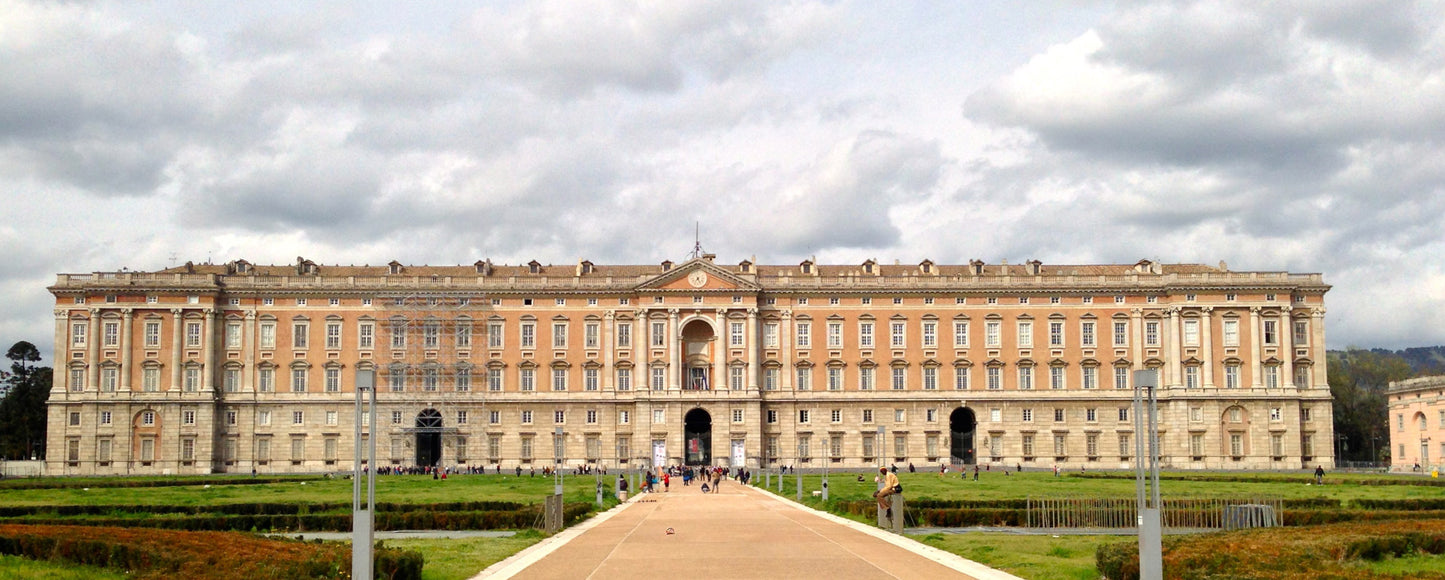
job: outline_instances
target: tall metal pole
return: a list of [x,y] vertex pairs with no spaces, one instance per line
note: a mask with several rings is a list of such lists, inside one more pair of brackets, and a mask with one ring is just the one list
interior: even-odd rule
[[[374,578],[373,563],[375,484],[374,478],[375,446],[374,428],[376,417],[376,396],[374,386],[374,369],[358,369],[354,385],[355,393],[353,483],[353,503],[352,578]],[[362,493],[363,477],[367,479],[365,501]],[[367,426],[365,444],[363,444],[363,424]],[[370,397],[368,405],[364,396],[367,392]],[[365,406],[367,415],[362,414]]]
[[[1134,370],[1133,376],[1135,383],[1134,401],[1136,436],[1136,498],[1138,513],[1139,568],[1141,580],[1162,580],[1162,526],[1160,510],[1161,505],[1158,474],[1157,403],[1158,374],[1156,369]],[[1145,484],[1150,483],[1152,504],[1146,503]],[[1145,471],[1147,450],[1148,477]]]

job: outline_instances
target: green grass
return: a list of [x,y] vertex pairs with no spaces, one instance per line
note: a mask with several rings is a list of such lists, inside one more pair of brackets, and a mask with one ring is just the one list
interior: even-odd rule
[[1133,537],[1076,535],[1072,536],[1024,535],[997,533],[936,534],[915,538],[927,544],[994,568],[999,569],[1029,580],[1093,580],[1098,578],[1094,554],[1098,546],[1105,543],[1134,541]]
[[1445,555],[1414,555],[1398,558],[1389,558],[1376,562],[1364,560],[1351,561],[1348,566],[1369,571],[1378,574],[1384,574],[1405,577],[1410,577],[1427,572],[1445,574]]
[[[188,476],[196,485],[147,488],[93,487],[89,489],[0,489],[0,505],[208,505],[254,503],[349,503],[352,496],[352,481],[344,479],[311,480],[251,485],[208,485],[205,476]],[[457,475],[443,481],[424,476],[379,476],[376,480],[377,502],[422,503],[466,501],[505,501],[537,503],[553,491],[553,478],[540,476],[530,477],[524,473],[520,478],[512,475]],[[589,502],[595,499],[595,476],[566,476],[564,487],[565,502]],[[607,476],[608,490],[615,476]]]
[[[982,473],[978,482],[961,479],[955,472],[941,478],[937,473],[899,473],[907,498],[995,500],[1034,498],[1058,498],[1133,497],[1135,492],[1133,479],[1089,479],[1065,475],[1057,478],[1048,472],[1013,473],[1007,476],[996,470]],[[1403,478],[1408,476],[1364,475],[1337,475],[1330,478],[1332,485],[1306,485],[1311,478],[1302,471],[1297,477],[1281,479],[1281,473],[1261,473],[1257,482],[1161,481],[1161,491],[1165,497],[1275,496],[1287,499],[1304,498],[1328,498],[1348,501],[1356,499],[1409,499],[1445,497],[1445,487],[1397,485],[1358,485],[1349,482],[1365,479]],[[871,474],[865,474],[863,483],[856,481],[857,473],[831,474],[829,479],[831,500],[868,500],[876,487]],[[804,503],[817,507],[821,503],[810,492],[820,488],[821,475],[804,475]],[[794,475],[786,476],[781,495],[791,498],[797,493]],[[1229,474],[1249,478],[1250,474]],[[773,491],[777,493],[775,479]]]
[[0,578],[22,580],[121,580],[127,577],[118,572],[101,568],[26,559],[18,556],[0,555]]
[[544,537],[534,530],[506,538],[413,539],[385,541],[386,547],[420,551],[424,556],[423,580],[464,580],[472,577],[487,567],[512,555],[540,541]]

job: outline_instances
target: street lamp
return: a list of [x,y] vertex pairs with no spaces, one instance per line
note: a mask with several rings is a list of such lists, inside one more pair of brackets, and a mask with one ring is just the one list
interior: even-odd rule
[[[375,370],[366,368],[357,370],[354,386],[355,394],[353,485],[353,501],[352,578],[373,578],[373,537],[375,494],[375,443],[376,407]],[[362,445],[363,423],[367,426],[366,445]],[[363,502],[362,489],[362,477],[366,478],[366,495]],[[369,403],[364,398],[364,393],[369,395]],[[363,459],[367,467],[363,470]],[[366,452],[363,458],[363,446]],[[363,415],[364,406],[367,414]]]

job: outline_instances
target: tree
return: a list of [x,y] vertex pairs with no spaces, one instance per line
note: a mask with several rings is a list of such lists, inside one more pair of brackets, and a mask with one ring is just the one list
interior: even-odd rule
[[44,458],[45,452],[47,417],[46,405],[52,384],[52,372],[50,367],[35,366],[41,359],[38,349],[33,344],[26,341],[19,341],[7,351],[6,358],[12,361],[10,373],[4,379],[8,387],[8,392],[0,402],[0,456],[11,458]]
[[[1353,461],[1380,461],[1388,452],[1388,419],[1386,390],[1390,382],[1411,378],[1417,374],[1403,357],[1391,352],[1366,350],[1351,347],[1345,351],[1330,351],[1327,360],[1330,386],[1333,397],[1334,430],[1337,438],[1342,438],[1344,447],[1338,459]],[[1377,455],[1370,458],[1372,448]]]

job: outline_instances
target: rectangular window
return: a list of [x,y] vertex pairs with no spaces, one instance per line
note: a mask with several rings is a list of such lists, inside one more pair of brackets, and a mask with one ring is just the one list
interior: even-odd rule
[[616,373],[616,391],[631,391],[631,369],[625,368],[623,369],[618,369]]
[[392,320],[389,325],[389,330],[391,338],[390,343],[392,349],[400,349],[406,347],[407,324],[405,320]]
[[926,367],[922,369],[923,389],[928,391],[937,390],[937,367]]
[[863,409],[862,412],[862,423],[872,423],[874,419],[873,410],[871,409]]
[[1020,367],[1018,370],[1018,379],[1019,383],[1018,388],[1021,390],[1029,390],[1033,389],[1033,378],[1032,367]]
[[292,411],[293,418],[292,425],[304,425],[304,411]]
[[1061,321],[1051,321],[1049,324],[1049,343],[1051,347],[1064,347],[1064,323]]
[[988,367],[986,370],[986,386],[988,390],[1001,390],[1002,386],[1001,373],[1001,368],[997,367]]
[[241,380],[241,369],[237,368],[228,368],[223,370],[223,387],[226,393],[234,393],[239,392]]
[[103,368],[101,372],[101,381],[100,390],[106,392],[116,392],[118,375],[118,369],[114,368]]
[[1032,460],[1034,453],[1034,434],[1022,434],[1022,452],[1025,460]]
[[1239,457],[1243,455],[1243,438],[1241,434],[1230,434],[1230,452],[1232,456]]
[[1091,321],[1086,321],[1081,323],[1081,346],[1088,348],[1096,347],[1096,323]]
[[519,389],[523,392],[531,392],[535,391],[535,369],[528,368],[524,368],[519,370]]
[[79,347],[85,346],[87,339],[88,322],[74,322],[71,328],[71,342],[72,346]]
[[1266,388],[1279,388],[1279,366],[1263,366],[1264,381]]
[[158,321],[147,321],[144,325],[144,345],[148,348],[158,348],[160,344],[160,337],[161,323]]
[[375,324],[370,323],[362,323],[358,325],[358,347],[362,349],[370,349],[374,347]]
[[499,349],[504,347],[504,332],[505,324],[498,322],[488,323],[488,348]]
[[1199,371],[1200,367],[1194,365],[1184,366],[1185,382],[1185,388],[1199,388]]
[[1239,388],[1239,382],[1240,366],[1238,365],[1231,364],[1224,367],[1225,388],[1230,389]]
[[1188,319],[1183,321],[1183,342],[1185,346],[1199,346],[1199,321],[1194,319]]
[[567,348],[568,323],[553,323],[552,328],[553,348],[558,349],[563,349]]
[[937,322],[931,321],[924,321],[922,324],[922,345],[926,348],[935,348],[937,345]]
[[107,321],[102,326],[102,332],[103,336],[102,343],[104,347],[116,347],[119,343],[119,323]]
[[1156,321],[1147,321],[1145,324],[1145,342],[1146,346],[1156,347],[1160,345],[1160,323]]
[[745,323],[741,322],[731,322],[729,325],[729,342],[730,346],[737,347],[745,346]]
[[985,332],[986,346],[992,348],[1000,347],[1001,343],[1000,332],[1002,323],[994,321],[987,321],[985,327]]
[[597,323],[586,323],[584,326],[584,348],[593,349],[598,348],[600,343],[600,325]]
[[745,387],[745,368],[741,366],[729,367],[729,388],[733,390],[743,390]]
[[895,459],[900,459],[907,457],[907,436],[903,434],[894,434],[894,449]]
[[966,321],[954,321],[954,343],[955,347],[968,347],[968,329],[969,323]]
[[1196,459],[1196,460],[1201,459],[1204,454],[1204,449],[1203,434],[1190,434],[1190,455]]
[[827,342],[828,348],[842,348],[843,338],[843,330],[841,322],[827,322]]
[[763,342],[765,347],[770,348],[775,348],[779,346],[779,327],[778,323],[770,323],[764,323],[763,330]]
[[1130,434],[1124,433],[1118,434],[1118,450],[1120,458],[1126,458],[1131,456],[1132,447],[1131,446]]
[[330,349],[339,349],[341,346],[341,323],[337,322],[327,323],[325,330],[325,348]]
[[859,324],[859,348],[872,348],[874,345],[874,324],[871,322],[863,322]]
[[1033,416],[1032,409],[1022,409],[1021,420],[1024,422],[1033,422]]
[[202,324],[199,322],[188,322],[185,327],[186,329],[186,346],[192,348],[199,348],[202,344]]
[[459,348],[470,348],[472,339],[473,329],[472,323],[470,319],[463,318],[456,321],[455,336],[455,346]]
[[654,347],[662,347],[666,346],[666,322],[651,322],[651,345]]
[[1115,321],[1113,324],[1113,345],[1117,347],[1127,346],[1128,323],[1123,321]]
[[622,321],[616,325],[616,346],[619,348],[631,348],[631,335],[632,325],[630,321]]
[[1082,383],[1082,389],[1089,390],[1097,389],[1097,367],[1084,367],[1081,369]]
[[843,369],[839,367],[829,367],[827,370],[827,389],[830,391],[841,391],[843,387]]
[[970,368],[965,366],[959,366],[954,368],[955,390],[968,390],[970,387]]
[[764,390],[769,391],[777,391],[779,384],[779,369],[770,367],[764,369],[763,373],[764,383]]
[[456,392],[470,392],[471,370],[469,367],[459,367],[455,373],[455,381],[454,388]]
[[1294,385],[1299,388],[1306,388],[1310,387],[1310,368],[1306,366],[1296,366],[1294,369]]
[[335,393],[340,392],[341,373],[341,369],[337,368],[327,368],[325,371],[325,391],[329,393]]
[[567,369],[563,368],[554,368],[552,371],[552,391],[567,391]]
[[1065,378],[1065,367],[1059,366],[1052,366],[1050,369],[1050,389],[1066,389]]
[[296,393],[302,393],[307,391],[307,368],[292,368],[291,377],[291,392]]
[[1114,387],[1117,389],[1130,389],[1130,381],[1129,368],[1122,366],[1116,366],[1114,369]]
[[520,347],[524,349],[530,349],[535,348],[536,334],[536,327],[535,323],[525,322],[520,325]]
[[1222,323],[1223,345],[1233,347],[1239,345],[1239,321],[1235,319],[1224,319]]
[[525,462],[530,462],[534,456],[533,436],[527,435],[521,436],[519,453],[520,459]]
[[651,389],[654,391],[663,391],[666,387],[666,369],[662,367],[653,367],[651,370]]
[[766,422],[770,424],[774,424],[778,422],[778,414],[776,410],[766,410]]
[[1308,322],[1300,320],[1293,323],[1293,343],[1297,346],[1303,346],[1308,344]]
[[805,322],[798,322],[796,326],[796,337],[797,347],[804,348],[810,347],[811,341],[810,335],[811,327],[811,323]]
[[892,348],[904,348],[906,345],[906,323],[902,322],[892,322],[890,325],[890,344]]
[[1018,322],[1018,338],[1017,342],[1019,348],[1027,348],[1032,346],[1032,322]]
[[183,376],[184,385],[183,387],[185,391],[192,392],[198,391],[201,385],[201,368],[196,366],[191,366],[184,369]]
[[423,324],[423,347],[427,349],[435,349],[440,347],[440,341],[441,327],[439,322],[433,321],[428,321]]
[[1265,320],[1263,323],[1263,344],[1272,346],[1278,344],[1278,322],[1275,320]]
[[810,422],[810,410],[803,409],[798,411],[798,423],[805,424]]
[[798,367],[796,370],[796,390],[801,391],[806,391],[811,390],[811,383],[812,367]]
[[598,369],[592,368],[586,368],[584,371],[584,391],[595,391],[599,390],[599,373]]
[[891,386],[892,390],[906,390],[906,368],[901,366],[892,368],[891,379]]

